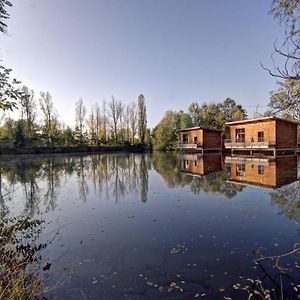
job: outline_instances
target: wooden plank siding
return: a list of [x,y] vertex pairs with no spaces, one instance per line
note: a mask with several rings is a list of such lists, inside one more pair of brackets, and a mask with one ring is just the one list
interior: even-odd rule
[[[273,151],[275,156],[278,150],[280,152],[287,151],[285,152],[292,151],[296,152],[298,147],[297,142],[297,133],[298,123],[296,122],[285,120],[275,117],[267,117],[258,119],[246,120],[226,123],[229,126],[230,140],[225,140],[224,145],[225,149],[229,149],[238,151],[241,150],[250,150],[250,155],[254,150],[265,151]],[[240,129],[244,129],[244,139],[238,139],[237,131]]]
[[[183,129],[179,131],[179,136],[180,140],[178,145],[177,148],[182,149],[195,148],[200,149],[203,151],[208,150],[216,150],[221,151],[222,149],[222,132],[220,131],[209,129],[198,127],[194,127],[196,128]],[[187,141],[185,138],[184,140],[184,135],[187,135]],[[194,141],[196,137],[197,141]]]
[[242,124],[230,125],[230,137],[232,142],[236,142],[236,129],[245,129],[245,143],[258,143],[258,132],[263,130],[264,134],[264,140],[269,142],[271,145],[276,143],[276,124],[275,120],[267,120],[269,121],[265,121],[254,123],[250,123]]
[[294,181],[297,180],[297,156],[286,156],[284,157],[279,157],[275,160],[270,160],[266,159],[255,162],[248,158],[243,161],[239,162],[225,158],[225,164],[229,167],[230,171],[230,180],[234,182],[244,183],[271,188],[276,188]]
[[297,148],[297,124],[280,120],[276,120],[276,148],[281,149]]

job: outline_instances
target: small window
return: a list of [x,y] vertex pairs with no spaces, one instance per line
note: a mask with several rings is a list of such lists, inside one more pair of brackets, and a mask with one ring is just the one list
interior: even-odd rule
[[236,129],[236,142],[239,143],[241,142],[242,143],[246,142],[245,141],[245,128],[239,128],[241,129]]
[[188,134],[183,134],[182,141],[184,143],[188,143]]
[[196,166],[198,165],[197,160],[194,161],[194,162],[195,167]]
[[194,143],[197,144],[197,136],[194,136]]
[[237,164],[236,167],[236,175],[239,176],[245,176],[245,164]]
[[258,132],[258,142],[264,142],[264,133],[265,132],[262,131]]
[[264,166],[260,165],[258,167],[258,174],[260,175],[264,175]]

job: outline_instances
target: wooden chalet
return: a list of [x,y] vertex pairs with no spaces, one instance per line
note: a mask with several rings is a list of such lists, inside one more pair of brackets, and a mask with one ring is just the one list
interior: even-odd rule
[[204,128],[202,127],[194,127],[192,128],[188,128],[180,130],[179,131],[180,140],[177,148],[183,151],[192,152],[199,152],[203,154],[206,151],[213,151],[222,152],[222,132],[218,130]]
[[180,171],[189,175],[196,176],[202,176],[211,173],[217,172],[221,170],[222,166],[222,157],[220,153],[211,153],[206,155],[196,154],[186,154],[178,155],[178,157],[177,157],[180,162]]
[[236,183],[247,184],[269,188],[275,189],[284,185],[288,184],[297,180],[297,156],[293,155],[294,156],[289,155],[275,158],[252,157],[232,156],[225,156],[225,163],[230,173],[230,182]]
[[231,153],[234,154],[234,152],[248,151],[251,156],[256,152],[261,152],[266,151],[271,152],[274,156],[278,153],[298,152],[297,133],[297,127],[299,123],[295,121],[290,121],[275,117],[264,117],[264,118],[236,121],[227,123],[229,129],[230,139],[226,139],[224,142],[225,149],[231,149]]

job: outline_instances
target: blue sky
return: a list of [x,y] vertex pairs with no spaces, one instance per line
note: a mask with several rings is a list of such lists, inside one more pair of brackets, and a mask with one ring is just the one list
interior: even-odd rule
[[270,57],[275,39],[280,39],[283,31],[268,13],[272,1],[220,0],[84,0],[23,0],[13,1],[14,7],[10,10],[9,35],[0,37],[0,53],[5,65],[13,68],[13,75],[38,93],[42,90],[51,93],[60,116],[66,123],[73,125],[75,103],[81,96],[88,107],[105,99],[109,101],[112,95],[125,102],[136,100],[140,93],[144,94],[146,101],[149,127],[154,127],[167,109],[186,110],[192,101],[205,102],[218,102],[230,97],[245,106],[251,117],[258,104],[260,113],[264,110],[269,98],[269,92],[276,88],[276,80],[261,69],[259,62],[271,65]]

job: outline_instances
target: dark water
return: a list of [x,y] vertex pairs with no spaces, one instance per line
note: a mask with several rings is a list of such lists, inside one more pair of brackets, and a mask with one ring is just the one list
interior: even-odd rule
[[264,255],[276,255],[290,251],[296,242],[300,242],[300,202],[299,157],[289,156],[275,160],[258,158],[249,159],[216,155],[198,156],[154,153],[150,154],[115,154],[84,156],[27,157],[3,159],[0,164],[1,185],[0,190],[0,207],[13,215],[25,214],[46,220],[46,225],[41,234],[40,241],[48,244],[42,252],[43,263],[52,263],[50,270],[42,273],[50,290],[45,296],[49,299],[221,299],[228,297],[234,299],[247,299],[248,293],[232,288],[233,284],[239,283],[243,286],[250,284],[248,278],[260,279],[265,287],[279,291],[281,286],[288,297],[296,299],[297,293],[291,287],[300,283],[300,264],[298,255],[289,256],[279,262],[293,270],[282,275],[273,266],[275,262],[267,261],[260,265],[254,264],[253,260],[260,253]]

